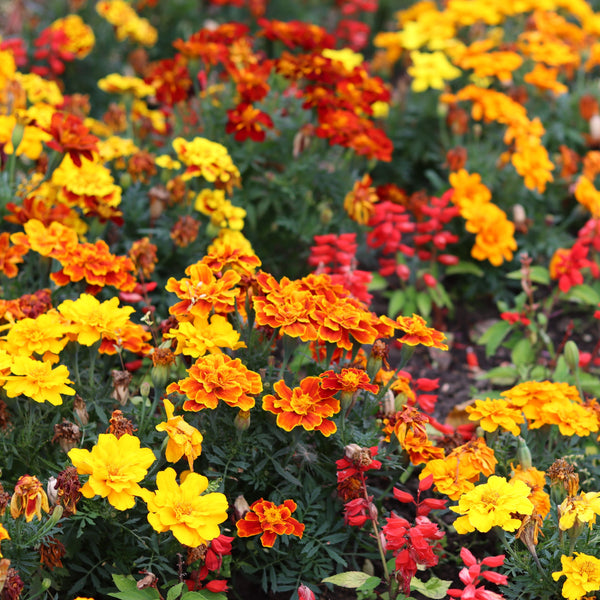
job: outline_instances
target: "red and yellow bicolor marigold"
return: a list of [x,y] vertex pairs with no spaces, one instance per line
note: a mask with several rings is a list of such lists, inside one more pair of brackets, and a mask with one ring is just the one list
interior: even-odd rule
[[267,395],[263,397],[263,409],[277,415],[277,425],[286,431],[290,431],[298,425],[308,431],[317,430],[327,437],[338,430],[334,422],[327,419],[340,411],[340,403],[333,396],[337,390],[323,389],[320,378],[311,376],[303,379],[298,387],[290,389],[282,379],[273,385],[276,395]]
[[261,498],[253,503],[243,519],[237,521],[236,526],[239,537],[248,537],[261,534],[261,542],[264,547],[272,547],[278,535],[294,535],[302,538],[305,526],[290,515],[298,508],[296,504],[292,499],[285,500],[283,504],[277,505]]

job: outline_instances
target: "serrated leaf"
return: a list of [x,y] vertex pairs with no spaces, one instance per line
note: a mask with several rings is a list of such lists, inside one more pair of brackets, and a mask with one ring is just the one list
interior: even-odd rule
[[451,275],[468,274],[480,277],[484,274],[483,270],[474,263],[465,261],[459,261],[457,264],[448,266],[445,271],[446,275]]
[[449,588],[453,581],[446,580],[442,580],[436,577],[432,577],[426,582],[421,581],[415,577],[413,577],[410,584],[410,590],[417,591],[425,596],[434,600],[440,600],[445,597]]
[[495,352],[512,328],[511,324],[501,319],[492,325],[482,334],[477,343],[483,345],[484,343],[486,347],[485,349],[487,358]]
[[324,583],[331,583],[341,587],[354,589],[361,586],[371,577],[366,573],[359,571],[347,571],[349,572],[340,573],[326,578],[321,581]]

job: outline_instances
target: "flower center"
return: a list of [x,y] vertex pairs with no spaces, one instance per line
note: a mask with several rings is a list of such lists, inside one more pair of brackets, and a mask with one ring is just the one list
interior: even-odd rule
[[301,393],[294,393],[290,401],[290,406],[295,413],[300,414],[307,414],[310,410],[313,404],[312,398],[309,395]]

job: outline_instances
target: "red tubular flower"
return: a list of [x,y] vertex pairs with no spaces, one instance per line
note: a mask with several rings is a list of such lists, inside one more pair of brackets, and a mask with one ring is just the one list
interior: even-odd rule
[[585,245],[581,242],[577,240],[571,249],[561,248],[557,249],[554,254],[549,265],[550,277],[558,281],[559,289],[564,293],[566,293],[574,286],[582,284],[584,280],[581,270],[585,268],[590,268],[594,277],[598,277],[598,268],[596,264],[588,259],[589,246]]
[[367,498],[361,497],[348,501],[344,507],[344,522],[349,525],[354,526],[361,527],[370,517],[373,508],[376,510],[372,502],[372,495]]
[[301,584],[298,589],[298,596],[299,600],[315,600],[315,596],[313,592],[306,585],[302,584]]
[[449,596],[466,600],[500,600],[503,596],[491,591],[486,590],[484,586],[477,586],[481,581],[481,577],[498,585],[505,585],[509,582],[507,576],[491,571],[481,571],[482,566],[498,567],[503,564],[505,557],[504,555],[493,556],[484,558],[482,561],[477,561],[473,555],[468,549],[463,547],[459,553],[466,567],[462,569],[459,574],[460,580],[466,585],[463,590],[454,588],[447,591]]
[[337,479],[338,483],[343,481],[360,473],[363,473],[368,470],[377,469],[381,469],[381,462],[374,459],[378,452],[377,446],[374,446],[368,449],[359,447],[359,451],[354,453],[350,459],[346,454],[343,458],[336,461],[337,470]]
[[261,544],[265,547],[272,547],[278,535],[294,535],[302,538],[305,526],[290,515],[298,508],[293,500],[288,499],[278,506],[272,502],[261,499],[253,503],[243,519],[237,521],[236,526],[239,537],[246,537],[261,534]]
[[67,114],[59,112],[55,112],[52,116],[49,129],[45,130],[54,138],[46,143],[49,147],[61,153],[68,153],[76,166],[81,168],[81,155],[92,162],[93,159],[93,153],[98,151],[97,145],[98,141],[97,137],[91,134],[80,118],[72,114]]

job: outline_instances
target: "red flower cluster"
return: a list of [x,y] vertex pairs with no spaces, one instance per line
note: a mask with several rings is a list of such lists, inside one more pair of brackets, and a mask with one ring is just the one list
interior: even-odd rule
[[459,577],[461,582],[465,584],[465,588],[461,590],[455,588],[447,590],[448,595],[455,598],[461,598],[465,600],[501,600],[503,596],[494,592],[489,591],[482,585],[478,585],[482,578],[497,585],[505,585],[509,582],[507,576],[488,570],[482,572],[481,566],[499,567],[504,563],[505,555],[486,557],[481,561],[477,561],[474,556],[468,549],[463,547],[459,553],[466,567],[460,570]]
[[311,251],[308,261],[309,265],[316,267],[316,273],[327,273],[334,283],[343,285],[354,297],[368,305],[372,299],[372,295],[368,293],[368,286],[372,278],[372,272],[357,269],[356,253],[358,246],[355,233],[344,233],[339,235],[331,234],[314,236],[315,245],[311,246]]
[[189,578],[185,580],[186,585],[189,591],[194,591],[204,589],[214,593],[227,591],[227,581],[220,579],[213,579],[207,582],[201,583],[207,578],[211,572],[218,574],[221,568],[224,556],[231,554],[233,537],[220,534],[218,537],[211,540],[205,550],[205,554],[201,559],[203,563],[199,569],[191,571]]
[[65,49],[69,42],[69,38],[63,29],[53,29],[49,27],[43,30],[34,42],[35,50],[33,56],[34,59],[40,61],[46,61],[48,66],[38,65],[32,67],[31,71],[42,77],[51,78],[56,78],[64,72],[66,62],[72,62],[76,57],[74,53]]

